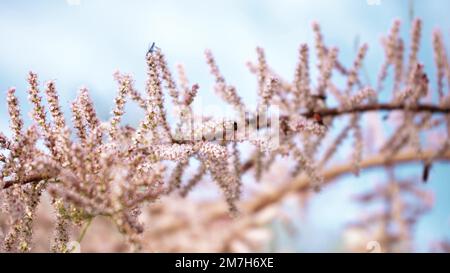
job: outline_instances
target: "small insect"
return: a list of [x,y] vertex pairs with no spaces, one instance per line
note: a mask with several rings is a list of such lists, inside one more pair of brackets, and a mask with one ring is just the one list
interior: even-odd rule
[[422,180],[425,184],[428,180],[429,176],[432,165],[430,163],[426,163],[424,166],[423,171]]
[[327,96],[326,95],[322,95],[318,94],[320,95],[311,95],[312,98],[319,100],[325,101],[327,98]]
[[319,124],[324,126],[325,124],[323,123],[323,119],[321,115],[317,113],[314,113],[313,115],[313,119]]
[[147,55],[150,54],[154,53],[157,49],[160,49],[156,46],[155,42],[151,42],[153,43],[149,46],[148,52],[147,50]]

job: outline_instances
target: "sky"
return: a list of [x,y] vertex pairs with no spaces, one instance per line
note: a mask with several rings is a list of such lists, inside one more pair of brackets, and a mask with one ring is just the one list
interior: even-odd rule
[[[78,88],[83,85],[89,88],[100,115],[104,120],[108,117],[117,88],[112,76],[117,69],[134,75],[137,85],[142,91],[145,79],[145,54],[149,44],[154,41],[163,51],[172,67],[177,63],[185,65],[189,80],[200,84],[202,100],[211,103],[219,103],[219,99],[212,93],[213,79],[209,74],[203,55],[205,49],[211,49],[228,82],[235,85],[246,103],[253,104],[256,98],[256,85],[254,76],[249,73],[245,63],[256,58],[255,46],[264,46],[268,61],[274,69],[287,78],[292,78],[299,44],[307,41],[312,47],[313,35],[310,24],[315,20],[320,23],[327,44],[339,47],[339,57],[350,65],[355,54],[355,40],[369,44],[369,52],[365,63],[368,71],[377,71],[381,64],[383,54],[380,44],[380,36],[387,32],[394,19],[399,18],[403,21],[402,32],[404,38],[408,31],[411,13],[407,0],[233,0],[204,1],[198,0],[184,1],[52,0],[24,1],[0,0],[0,89],[4,98],[8,87],[17,86],[19,100],[25,102],[27,89],[25,80],[30,69],[38,74],[41,82],[55,80],[66,111],[76,95]],[[334,188],[324,192],[312,204],[312,217],[309,229],[328,234],[339,233],[339,227],[355,213],[357,208],[348,203],[348,195],[361,188],[362,179],[346,178]],[[419,224],[417,244],[419,250],[425,251],[431,241],[450,237],[450,186],[445,177],[450,171],[448,165],[440,164],[433,169],[430,188],[436,191],[436,208]],[[446,0],[417,1],[413,1],[413,14],[424,20],[423,43],[419,57],[433,73],[431,34],[434,28],[440,27],[449,46],[450,20],[448,13],[450,2]],[[307,242],[300,240],[294,250],[325,251],[327,242],[322,244],[318,241]],[[6,104],[4,99],[0,99],[0,131],[8,132]],[[420,173],[420,165],[402,170],[405,174]],[[130,114],[124,122],[136,123],[133,113],[138,110],[129,109]],[[373,82],[377,75],[369,72],[369,77]],[[27,113],[30,107],[23,103],[23,111]],[[322,204],[332,202],[336,205],[330,207]]]

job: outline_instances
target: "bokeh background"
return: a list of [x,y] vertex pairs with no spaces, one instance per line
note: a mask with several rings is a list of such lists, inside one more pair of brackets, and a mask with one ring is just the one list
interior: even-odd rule
[[[387,32],[394,18],[402,19],[402,36],[407,35],[412,17],[423,18],[424,24],[420,57],[430,73],[434,72],[431,35],[434,28],[439,27],[443,32],[448,47],[450,28],[450,2],[446,0],[413,1],[403,0],[261,0],[179,1],[59,0],[19,1],[5,0],[0,2],[0,88],[2,97],[6,97],[6,90],[13,85],[17,87],[20,101],[26,102],[26,77],[29,69],[39,74],[41,82],[55,79],[65,110],[69,111],[69,102],[75,98],[78,88],[83,85],[89,87],[100,117],[107,119],[117,90],[112,74],[116,69],[133,74],[139,87],[143,89],[145,78],[145,54],[149,44],[154,41],[162,49],[171,65],[181,63],[185,65],[190,81],[200,83],[203,103],[221,103],[212,91],[213,80],[204,61],[203,52],[207,47],[212,50],[220,67],[228,82],[235,85],[246,103],[254,105],[256,97],[256,81],[245,65],[246,61],[255,59],[255,46],[264,47],[269,63],[283,76],[291,79],[297,60],[297,50],[300,43],[307,42],[312,46],[313,36],[310,23],[315,20],[321,24],[326,43],[340,47],[340,58],[348,65],[353,61],[356,46],[364,42],[369,43],[369,51],[365,64],[370,81],[374,82],[384,55],[380,42],[381,35]],[[351,200],[351,195],[370,187],[384,178],[380,170],[373,170],[358,178],[348,176],[324,190],[311,201],[307,217],[299,217],[295,224],[300,232],[293,241],[275,222],[273,227],[277,235],[272,247],[281,251],[339,251],[343,249],[342,227],[361,213],[361,208]],[[434,242],[450,237],[450,168],[447,163],[433,166],[430,182],[425,186],[435,192],[435,208],[421,220],[416,229],[415,248],[419,251],[428,251]],[[0,131],[8,133],[8,124],[5,99],[0,100]],[[421,175],[421,165],[410,165],[397,169],[400,176]],[[129,108],[125,122],[136,125],[135,108]],[[22,110],[29,113],[29,106],[23,103]],[[293,204],[292,213],[297,213]]]

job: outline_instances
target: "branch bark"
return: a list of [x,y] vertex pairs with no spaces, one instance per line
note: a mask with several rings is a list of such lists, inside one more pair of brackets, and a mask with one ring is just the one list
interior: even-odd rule
[[[442,107],[438,105],[428,104],[423,104],[407,106],[403,104],[382,103],[378,103],[374,104],[359,105],[348,109],[334,108],[326,108],[317,112],[315,112],[323,117],[328,116],[336,116],[348,114],[353,113],[362,113],[376,111],[385,111],[406,110],[414,112],[422,112],[437,113],[446,114],[450,113],[450,107]],[[302,114],[307,117],[311,117],[314,113],[309,111],[309,113]]]
[[[411,105],[387,103],[376,103],[372,104],[358,105],[351,108],[326,108],[315,111],[304,112],[297,115],[307,118],[313,118],[316,114],[322,117],[336,117],[351,114],[363,114],[368,112],[381,111],[406,111],[420,113],[425,112],[435,114],[450,114],[450,107],[444,107],[432,104],[425,104]],[[260,123],[258,115],[257,117],[245,119],[246,126],[255,125],[257,129],[270,128],[271,125],[269,120]],[[205,135],[204,138],[208,140],[215,140],[236,141],[232,136],[230,140],[224,133],[225,132],[219,130],[219,132],[211,135]],[[288,133],[289,128],[288,124],[291,116],[281,115],[280,118],[280,128],[284,133]],[[172,143],[183,144],[189,144],[195,142],[192,140],[173,140]]]
[[[289,195],[310,190],[309,178],[303,174],[302,174],[290,182],[282,185],[272,191],[263,193],[259,195],[251,200],[242,203],[238,205],[243,215],[256,213],[267,207],[280,201]],[[430,151],[423,151],[421,155],[414,151],[406,151],[398,153],[397,155],[387,160],[385,156],[380,155],[376,155],[367,158],[361,162],[361,169],[365,170],[378,167],[406,164],[416,162],[425,161],[434,157],[435,155],[435,151],[428,150]],[[350,162],[347,164],[337,165],[326,170],[322,171],[324,182],[323,187],[333,182],[338,178],[345,175],[352,174],[353,166]],[[221,218],[228,214],[228,210],[226,204],[221,204],[216,206],[211,206],[210,220]],[[450,161],[450,150],[434,159],[441,161]]]
[[[248,201],[242,202],[238,206],[241,212],[241,217],[245,217],[259,212],[279,202],[290,195],[310,190],[309,179],[304,175],[300,175],[290,183],[287,183],[277,188],[272,191],[263,193]],[[385,156],[377,155],[367,158],[361,162],[361,169],[368,169],[386,166],[391,166],[423,161],[434,158],[436,151],[423,151],[422,154],[418,154],[414,151],[404,151],[387,160]],[[342,164],[330,168],[322,172],[324,179],[324,186],[333,183],[338,178],[345,175],[352,174],[353,167],[352,164]],[[229,217],[229,211],[228,206],[223,202],[218,203],[209,203],[204,208],[207,212],[208,218],[203,221],[213,221]],[[178,222],[174,222],[152,231],[152,232],[161,236],[165,234],[174,232],[185,227],[184,223]],[[450,161],[450,150],[436,158],[436,160],[445,161]],[[157,204],[153,204],[153,208],[157,210],[157,206],[162,206],[164,202]]]
[[[424,112],[446,114],[450,114],[450,107],[442,107],[438,105],[428,104],[413,105],[408,107],[402,104],[379,103],[375,104],[371,104],[356,106],[348,109],[334,108],[329,108],[323,109],[317,112],[310,112],[299,114],[308,118],[312,117],[314,114],[318,114],[323,117],[335,116],[339,116],[354,113],[363,113],[375,111],[387,111],[404,110],[406,109],[413,112]],[[22,184],[33,183],[52,178],[37,174],[26,178],[22,181],[6,181],[2,189],[6,189],[17,183]],[[244,172],[248,170],[252,167],[253,163],[252,160],[244,163],[242,167]],[[172,143],[183,144],[189,143],[193,141],[175,140]],[[286,122],[290,118],[285,116],[280,116],[280,122]],[[220,135],[217,135],[218,138],[223,137],[223,132],[220,132]],[[249,119],[246,124],[253,124]],[[266,122],[266,126],[270,126],[270,124]],[[214,139],[213,137],[209,137],[206,139]],[[282,126],[283,128],[287,128],[286,126]]]

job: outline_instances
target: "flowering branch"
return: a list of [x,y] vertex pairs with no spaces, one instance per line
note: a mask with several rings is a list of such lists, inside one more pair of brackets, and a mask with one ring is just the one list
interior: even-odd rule
[[[293,194],[298,194],[309,191],[311,189],[310,178],[302,174],[297,177],[296,178],[269,192],[264,192],[247,201],[240,204],[242,215],[249,216],[273,205],[279,204],[280,201]],[[393,158],[388,159],[384,156],[380,155],[375,155],[366,159],[361,162],[361,168],[367,170],[387,166],[393,167],[397,165],[408,164],[416,162],[421,162],[434,156],[433,151],[423,151],[421,155],[419,155],[413,151],[409,150],[398,154]],[[331,167],[321,172],[325,184],[333,183],[338,181],[338,178],[352,173],[352,164],[346,163]],[[207,214],[209,215],[208,221],[213,221],[216,219],[223,218],[227,213],[227,208],[222,204],[218,204],[205,209],[209,210]],[[438,157],[438,161],[450,161],[450,151]],[[170,226],[168,228],[173,229]]]
[[[264,207],[277,203],[290,193],[316,191],[339,176],[351,172],[359,176],[361,170],[378,166],[388,166],[420,160],[424,162],[424,180],[428,179],[430,169],[436,160],[450,160],[450,96],[444,81],[450,86],[450,69],[442,36],[438,31],[432,36],[437,70],[436,84],[439,101],[434,103],[430,79],[425,67],[418,59],[422,23],[417,19],[412,26],[409,55],[406,64],[403,57],[406,44],[400,37],[400,21],[395,21],[383,44],[386,59],[380,70],[377,87],[364,86],[359,74],[370,47],[364,43],[359,49],[351,67],[345,67],[339,56],[339,48],[326,46],[319,25],[314,22],[315,44],[319,71],[316,83],[311,80],[309,46],[303,43],[298,50],[298,61],[293,80],[288,80],[276,73],[266,60],[266,54],[261,47],[256,48],[257,63],[247,63],[251,73],[255,73],[257,86],[256,110],[249,109],[235,86],[225,79],[211,51],[205,51],[206,62],[215,81],[214,90],[221,99],[232,107],[236,117],[197,116],[192,106],[201,89],[198,84],[190,85],[182,66],[178,66],[179,84],[175,81],[164,54],[159,48],[152,46],[146,57],[147,73],[145,92],[141,94],[135,87],[132,75],[115,72],[114,77],[119,86],[109,121],[101,121],[97,114],[88,89],[83,87],[71,105],[73,127],[64,118],[54,81],[47,82],[43,93],[48,103],[44,103],[37,74],[30,72],[28,78],[33,124],[25,129],[15,88],[10,88],[7,93],[8,110],[12,135],[11,139],[0,133],[0,206],[10,217],[10,227],[1,247],[7,251],[29,251],[35,209],[44,191],[51,196],[57,217],[54,251],[67,252],[70,224],[85,223],[100,215],[107,215],[126,237],[129,243],[139,249],[137,236],[145,230],[138,218],[146,204],[166,195],[177,194],[184,197],[208,175],[221,190],[229,212],[235,214],[239,211],[246,215],[259,213]],[[244,185],[243,174],[252,171],[255,180],[259,182],[279,158],[290,160],[292,169],[288,172],[292,180],[267,193],[259,195],[244,203],[240,202]],[[391,124],[393,133],[378,147],[372,145],[368,130],[386,131],[372,122],[361,122],[367,112],[384,113],[397,118]],[[328,168],[327,164],[337,153],[343,142],[350,137],[353,141],[350,163]],[[137,126],[122,125],[128,101],[134,101],[145,113]],[[394,81],[390,100],[380,101],[390,66],[394,68]],[[169,94],[175,113],[175,127],[169,122],[165,94]],[[197,162],[197,171],[188,179],[184,179],[192,162]],[[345,114],[350,116],[343,128],[333,123]],[[447,136],[441,141],[429,140],[433,133]],[[276,116],[268,112],[274,106],[280,111]],[[335,97],[338,105],[330,105],[329,96]],[[240,143],[248,144],[250,150],[241,149]],[[241,157],[247,153],[251,156],[243,162]],[[224,210],[220,209],[214,215],[223,216]],[[371,149],[372,157],[365,155]],[[244,227],[253,221],[243,222]],[[342,76],[345,81],[335,79]]]
[[[396,104],[382,104],[378,103],[376,104],[362,105],[350,109],[330,108],[324,109],[316,112],[312,112],[301,115],[307,117],[313,117],[315,113],[323,117],[327,117],[330,116],[335,117],[348,114],[355,113],[362,113],[374,111],[404,111],[406,105]],[[407,109],[409,111],[418,113],[420,112],[424,112],[436,114],[446,114],[450,113],[450,107],[443,107],[430,104],[420,104]],[[19,181],[6,181],[3,186],[3,189],[7,189],[15,184],[20,184],[35,183],[39,182],[43,180],[48,180],[56,177],[52,177],[47,175],[34,174]],[[243,164],[241,172],[246,172],[254,163],[250,161]],[[176,144],[188,143],[190,141],[179,141],[175,140],[171,143]],[[281,117],[281,120],[287,121],[289,119],[286,117]],[[246,122],[250,123],[254,122],[253,120],[249,120]],[[213,136],[208,136],[205,138],[213,138]],[[286,127],[284,133],[288,132]],[[266,124],[270,127],[270,122]]]

